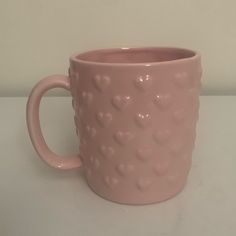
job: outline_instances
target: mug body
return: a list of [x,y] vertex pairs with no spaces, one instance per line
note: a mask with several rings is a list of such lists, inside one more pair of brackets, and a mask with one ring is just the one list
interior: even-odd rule
[[98,50],[75,55],[70,58],[70,75],[76,130],[79,137],[80,147],[80,153],[85,171],[88,184],[97,194],[105,198],[116,202],[130,204],[143,204],[163,201],[175,195],[182,190],[185,185],[191,165],[192,154],[196,133],[196,124],[198,117],[201,68],[199,54],[190,50],[174,48],[160,48],[131,48]]

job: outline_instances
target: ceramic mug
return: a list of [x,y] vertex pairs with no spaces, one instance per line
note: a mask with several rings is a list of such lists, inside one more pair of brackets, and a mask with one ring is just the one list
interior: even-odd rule
[[[41,158],[50,165],[56,168],[67,169],[78,167],[84,168],[88,184],[98,195],[115,202],[130,204],[145,204],[163,201],[174,196],[184,188],[191,165],[191,159],[196,133],[196,124],[198,117],[201,70],[200,55],[194,51],[177,48],[150,47],[146,48],[128,48],[96,50],[70,56],[69,76],[59,75],[50,76],[40,81],[33,89],[29,97],[27,108],[27,121],[29,133],[34,147]],[[39,106],[41,98],[46,91],[57,86],[70,91],[72,95],[72,102],[75,113],[74,119],[77,133],[79,137],[80,148],[79,155],[64,158],[52,152],[45,142],[40,128],[39,115]]]

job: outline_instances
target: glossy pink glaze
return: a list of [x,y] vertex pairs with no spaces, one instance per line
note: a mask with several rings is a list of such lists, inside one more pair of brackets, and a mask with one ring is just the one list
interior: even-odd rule
[[80,144],[80,154],[88,183],[91,188],[102,197],[116,202],[130,204],[144,204],[162,201],[174,196],[184,187],[191,164],[191,159],[195,138],[196,122],[198,118],[200,81],[201,75],[200,55],[190,50],[172,48],[128,48],[123,49],[111,49],[92,51],[70,57],[70,83],[67,77],[61,76],[55,76],[44,79],[32,90],[27,107],[27,120],[29,131],[34,147],[42,158],[52,166],[65,169],[80,166],[81,162],[79,157],[75,157],[64,159],[51,152],[45,143],[39,126],[38,109],[41,96],[47,90],[53,87],[62,87],[71,91],[75,113],[75,119],[76,131],[79,136]]
[[54,75],[46,78],[38,82],[32,90],[28,100],[27,107],[27,123],[30,136],[33,145],[35,149],[41,158],[47,163],[51,166],[56,168],[63,169],[68,169],[75,168],[81,166],[81,159],[77,156],[71,156],[67,158],[64,158],[52,152],[48,147],[43,137],[40,126],[39,119],[39,107],[41,99],[44,93],[48,90],[54,88],[63,88],[70,91],[70,81],[67,76],[59,75]]

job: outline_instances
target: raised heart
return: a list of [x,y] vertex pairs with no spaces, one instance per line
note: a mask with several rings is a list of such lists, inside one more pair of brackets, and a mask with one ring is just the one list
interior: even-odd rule
[[100,163],[98,159],[93,157],[92,155],[90,158],[90,162],[92,166],[96,169],[99,168],[100,164]]
[[93,98],[93,94],[90,92],[82,92],[82,98],[85,104],[88,105],[92,102]]
[[101,92],[102,92],[106,90],[110,83],[110,78],[108,76],[104,76],[96,75],[93,80],[94,80],[95,87]]
[[151,87],[152,83],[152,79],[151,79],[150,75],[147,75],[143,76],[138,76],[134,81],[136,87],[142,91],[146,91],[147,90]]
[[94,127],[90,127],[88,124],[86,127],[86,130],[90,138],[93,138],[96,134],[97,133],[95,128]]
[[162,130],[160,130],[156,132],[155,132],[153,136],[155,141],[157,142],[155,143],[161,144],[165,143],[169,140],[171,132],[170,134],[170,130],[166,129]]
[[147,114],[143,114],[139,113],[140,114],[136,114],[135,118],[136,122],[139,127],[144,128],[148,126],[151,122],[151,118],[150,114],[146,113]]
[[167,93],[163,94],[156,94],[154,98],[154,102],[161,110],[165,110],[165,109],[169,108],[172,102],[172,98],[171,94]]
[[143,161],[147,161],[151,158],[152,152],[151,148],[147,147],[142,147],[144,148],[138,148],[136,154],[138,159]]
[[119,180],[117,178],[110,176],[105,176],[104,179],[104,181],[107,187],[112,188],[116,185],[118,184]]
[[183,87],[187,87],[189,83],[189,78],[187,77],[189,77],[187,72],[180,72],[176,73],[174,77],[173,76],[174,82],[178,87],[183,88]]
[[130,164],[119,164],[117,165],[117,169],[118,173],[122,176],[126,176],[127,175],[134,170],[134,166]]
[[114,136],[114,137],[118,144],[119,143],[120,145],[124,145],[135,137],[134,136],[132,133],[128,132],[126,132],[118,131]]
[[102,127],[107,127],[110,123],[112,120],[112,115],[110,113],[106,113],[98,112],[96,116],[97,119],[99,123]]
[[113,158],[112,157],[114,154],[114,149],[112,147],[108,146],[107,146],[102,145],[100,148],[100,153],[107,159]]
[[173,184],[177,182],[179,177],[179,175],[177,174],[171,174],[173,175],[168,175],[167,177],[167,181],[171,184]]
[[159,163],[154,166],[154,172],[155,172],[157,176],[159,176],[163,175],[168,171],[169,163],[168,161],[160,161]]
[[184,144],[182,139],[182,141],[178,140],[176,142],[172,143],[171,147],[170,148],[171,152],[174,157],[178,157],[183,151],[184,149]]
[[179,109],[179,110],[174,111],[173,115],[174,121],[178,124],[183,122],[185,118],[185,111],[183,109]]
[[131,98],[130,96],[116,95],[118,96],[114,96],[112,100],[112,103],[115,108],[121,111],[125,109],[131,102]]
[[147,178],[140,178],[137,183],[137,186],[140,191],[144,191],[148,189],[151,185],[151,180]]

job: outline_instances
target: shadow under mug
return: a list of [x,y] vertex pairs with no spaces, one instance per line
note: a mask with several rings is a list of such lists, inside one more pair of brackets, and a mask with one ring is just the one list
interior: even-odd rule
[[[182,190],[185,185],[190,168],[196,133],[196,124],[198,117],[200,81],[202,72],[201,68],[200,55],[194,51],[180,48],[150,47],[146,48],[128,48],[96,50],[70,56],[69,76],[59,75],[52,75],[38,82],[32,90],[27,103],[27,122],[30,138],[35,149],[41,158],[51,166],[61,169],[69,169],[82,166],[85,170],[87,181],[89,185],[98,195],[115,202],[130,204],[144,204],[163,201],[175,195]],[[74,119],[77,133],[79,137],[79,155],[75,155],[64,158],[52,152],[45,142],[40,128],[39,115],[39,107],[41,98],[46,91],[56,87],[64,88],[72,93],[72,102],[75,113]]]

